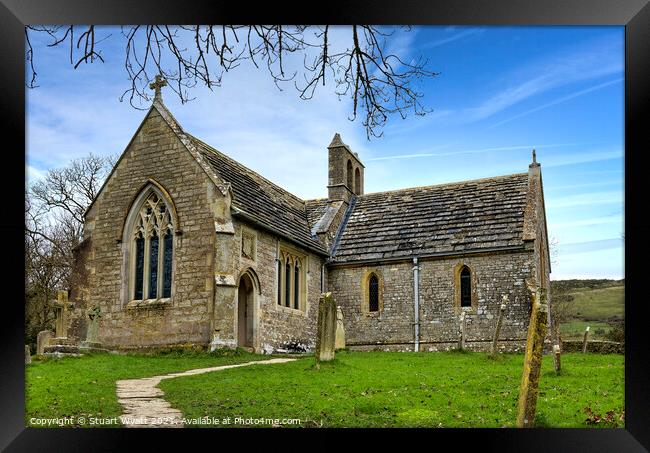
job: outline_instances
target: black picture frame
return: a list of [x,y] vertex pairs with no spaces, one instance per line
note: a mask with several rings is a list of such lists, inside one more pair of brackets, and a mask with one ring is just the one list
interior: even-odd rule
[[[19,212],[24,199],[24,174],[16,169],[25,167],[25,81],[24,24],[83,23],[109,24],[146,23],[313,23],[348,24],[354,23],[435,25],[625,25],[625,240],[632,245],[625,253],[626,292],[625,297],[626,336],[625,381],[626,429],[505,429],[379,430],[364,431],[360,437],[365,442],[383,440],[387,435],[414,448],[465,450],[471,444],[483,451],[647,451],[650,447],[649,341],[646,337],[648,314],[643,275],[650,223],[645,217],[646,204],[642,198],[649,190],[643,185],[647,177],[646,158],[650,128],[644,122],[650,106],[650,7],[647,0],[574,0],[552,1],[500,0],[399,1],[360,1],[345,4],[293,2],[259,4],[231,2],[202,2],[194,0],[179,2],[108,0],[97,2],[50,0],[0,0],[0,54],[4,63],[0,73],[0,113],[2,117],[4,166],[1,179],[4,213],[0,221],[5,251],[2,279],[9,287],[2,302],[2,340],[0,448],[10,451],[112,451],[124,446],[135,447],[135,437],[144,438],[148,449],[159,443],[166,445],[173,439],[182,438],[186,449],[229,448],[224,437],[236,436],[245,440],[258,438],[230,430],[216,434],[211,430],[46,429],[24,428],[24,311],[21,302],[21,264],[24,253],[24,217]],[[313,445],[340,449],[339,430],[326,430],[322,444],[305,443],[304,435],[324,435],[320,430],[291,430],[290,436],[283,436],[283,442],[290,439],[294,448],[309,448]],[[281,430],[265,430],[262,439],[279,435]],[[7,138],[14,139],[11,147]]]

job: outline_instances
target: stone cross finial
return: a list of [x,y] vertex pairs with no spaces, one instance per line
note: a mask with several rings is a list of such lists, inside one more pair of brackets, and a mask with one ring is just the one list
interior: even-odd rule
[[161,88],[165,86],[167,86],[167,84],[166,80],[162,78],[163,77],[159,74],[155,76],[155,81],[149,84],[150,89],[154,89],[155,91],[155,99],[161,99]]

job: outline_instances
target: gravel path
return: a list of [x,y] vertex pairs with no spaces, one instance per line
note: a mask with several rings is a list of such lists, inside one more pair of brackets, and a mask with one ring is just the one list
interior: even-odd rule
[[122,380],[116,381],[118,402],[123,406],[123,414],[119,417],[125,427],[183,427],[182,413],[172,407],[169,402],[163,399],[164,393],[157,386],[162,380],[185,376],[189,376],[227,369],[252,365],[284,363],[296,360],[289,358],[278,358],[268,360],[247,362],[245,363],[189,370],[184,372],[175,373],[147,378]]

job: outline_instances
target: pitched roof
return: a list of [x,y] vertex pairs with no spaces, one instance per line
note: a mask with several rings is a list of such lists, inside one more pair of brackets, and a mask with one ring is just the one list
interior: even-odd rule
[[528,188],[528,173],[512,175],[440,185],[369,194],[359,196],[335,251],[333,261],[341,262],[456,253],[523,245],[523,234],[524,213]]
[[305,202],[306,212],[309,224],[312,228],[320,220],[325,213],[327,208],[328,198],[322,198],[320,199],[306,200]]
[[230,183],[233,191],[232,207],[241,212],[244,216],[292,241],[316,251],[327,254],[326,248],[315,238],[311,236],[306,206],[304,201],[241,164],[189,134],[185,133],[210,166],[222,180]]

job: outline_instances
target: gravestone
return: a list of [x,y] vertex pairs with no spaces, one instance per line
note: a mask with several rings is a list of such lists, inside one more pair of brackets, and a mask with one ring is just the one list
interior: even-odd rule
[[465,346],[465,320],[466,314],[463,310],[460,315],[458,336],[459,334],[458,343],[458,349],[463,350]]
[[336,305],[331,292],[321,294],[319,302],[319,308],[317,326],[317,330],[316,349],[315,354],[317,362],[321,362],[333,360],[335,356],[336,319]]
[[82,344],[83,349],[93,348],[101,348],[101,344],[98,339],[98,333],[99,321],[102,316],[100,308],[96,306],[88,310],[87,315],[89,319],[87,330],[86,340]]
[[588,339],[590,328],[590,326],[587,326],[584,334],[582,352],[585,353],[586,353],[587,349]]
[[29,345],[25,345],[25,364],[30,364],[31,362],[31,354],[30,347]]
[[54,355],[58,356],[68,354],[78,354],[79,350],[78,345],[72,340],[67,337],[68,309],[74,307],[72,303],[68,301],[68,295],[67,291],[58,291],[57,300],[50,302],[56,311],[56,320],[55,325],[56,329],[54,338],[50,339],[49,344],[44,347],[44,355]]
[[548,309],[546,291],[542,288],[538,288],[533,298],[533,307],[532,307],[525,352],[524,364],[518,402],[517,427],[530,427],[534,425],[539,384],[539,380],[542,362],[544,340],[546,335],[548,314]]
[[38,333],[37,338],[37,347],[36,354],[41,356],[44,352],[44,348],[49,345],[50,340],[53,336],[53,332],[49,330],[45,330]]
[[557,344],[553,346],[554,366],[556,373],[560,374],[561,368],[561,355],[560,346],[561,345]]
[[336,322],[335,345],[335,350],[343,349],[346,347],[345,338],[345,331],[343,321],[343,315],[342,310],[340,306],[338,306],[336,316]]
[[508,300],[508,296],[504,294],[503,299],[503,303],[501,304],[494,336],[492,346],[491,354],[494,355],[497,353],[497,347],[498,339],[500,335],[501,325],[502,327],[502,322]]

